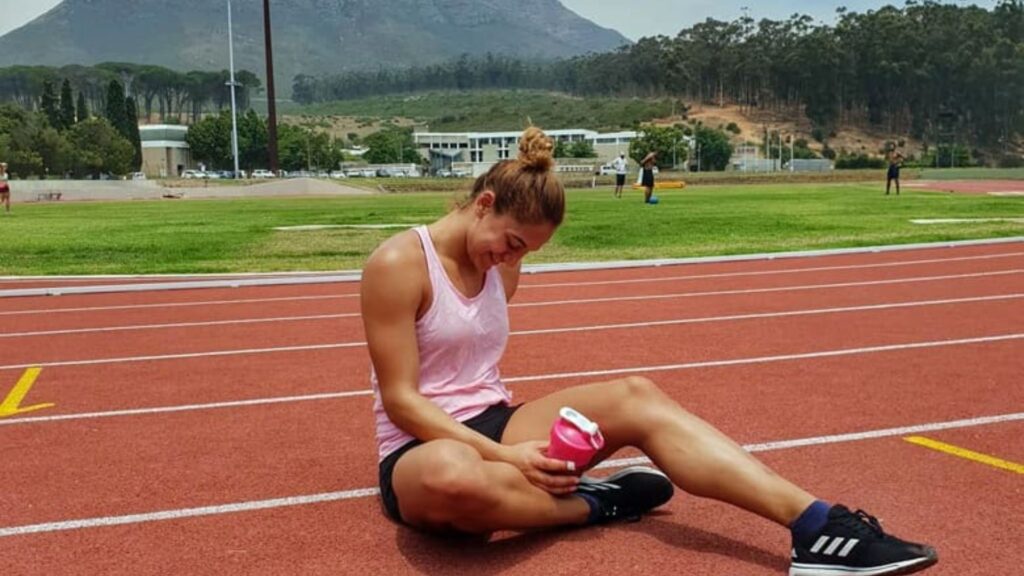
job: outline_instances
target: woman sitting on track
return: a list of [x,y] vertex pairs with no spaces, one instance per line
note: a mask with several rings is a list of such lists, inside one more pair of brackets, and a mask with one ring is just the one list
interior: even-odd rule
[[[570,388],[515,406],[497,371],[510,332],[506,305],[517,289],[522,257],[544,246],[564,218],[564,191],[552,170],[552,142],[538,128],[528,128],[522,136],[518,159],[501,161],[476,180],[471,196],[458,208],[432,224],[398,234],[380,245],[366,263],[361,284],[362,314],[372,361],[381,494],[385,511],[391,519],[427,531],[472,533],[591,524],[636,517],[670,500],[674,484],[692,494],[718,499],[755,513],[792,530],[792,575],[912,573],[937,561],[933,549],[886,535],[873,517],[826,504],[777,475],[713,427],[683,409],[647,378],[632,377]],[[599,424],[607,443],[590,464],[595,465],[626,445],[640,448],[660,470],[634,466],[602,480],[580,478],[566,462],[545,457],[547,433],[561,406],[571,406]]]

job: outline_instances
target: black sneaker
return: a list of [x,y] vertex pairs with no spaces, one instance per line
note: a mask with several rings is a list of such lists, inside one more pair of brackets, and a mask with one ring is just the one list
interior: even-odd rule
[[603,523],[618,520],[636,521],[645,513],[668,502],[671,498],[674,490],[673,485],[666,475],[655,469],[643,466],[628,467],[605,478],[582,477],[576,491],[591,497],[598,502],[597,516],[592,522]]
[[797,542],[794,538],[790,576],[854,576],[903,575],[920,571],[936,563],[938,558],[935,550],[928,546],[901,540],[884,532],[876,518],[860,510],[853,512],[841,505],[835,505],[829,510],[827,523],[819,534],[803,542]]

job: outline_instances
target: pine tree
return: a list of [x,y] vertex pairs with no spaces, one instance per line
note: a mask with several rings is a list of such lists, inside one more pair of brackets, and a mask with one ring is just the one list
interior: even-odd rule
[[123,86],[116,80],[111,80],[108,86],[106,99],[105,114],[111,125],[115,127],[121,134],[130,140],[130,135],[127,130],[128,123],[125,117],[126,107]]
[[125,100],[125,117],[127,121],[126,128],[128,132],[125,136],[133,145],[135,152],[133,160],[133,166],[136,171],[140,170],[142,163],[142,155],[140,134],[138,122],[138,109],[134,97],[129,96]]
[[58,106],[59,106],[58,99],[54,91],[53,84],[48,80],[43,83],[43,93],[41,99],[41,108],[51,126],[57,128],[61,128],[61,118]]
[[79,91],[77,99],[76,111],[77,121],[80,122],[87,120],[90,116],[84,95],[85,94]]
[[60,129],[67,129],[75,124],[75,111],[70,82],[67,78],[63,80],[60,96],[60,118],[61,124]]

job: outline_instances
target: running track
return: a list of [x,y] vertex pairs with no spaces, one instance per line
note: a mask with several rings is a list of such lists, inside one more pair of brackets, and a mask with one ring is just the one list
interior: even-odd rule
[[[0,299],[0,402],[35,366],[42,369],[16,408],[53,405],[0,418],[0,572],[13,575],[116,574],[599,574],[674,573],[741,576],[785,573],[788,533],[731,507],[678,494],[668,507],[638,523],[542,534],[500,534],[486,546],[439,542],[388,523],[378,510],[371,405],[356,282],[286,286],[120,293]],[[502,371],[519,401],[579,383],[634,373],[650,376],[683,405],[719,426],[776,469],[824,498],[871,510],[893,531],[934,543],[942,560],[928,575],[1018,575],[1024,562],[1024,465],[1024,242],[980,246],[649,268],[549,273],[527,276],[511,310],[513,333]],[[916,435],[1000,459],[1008,469],[913,444],[903,438]],[[639,454],[624,451],[610,465],[625,465]]]

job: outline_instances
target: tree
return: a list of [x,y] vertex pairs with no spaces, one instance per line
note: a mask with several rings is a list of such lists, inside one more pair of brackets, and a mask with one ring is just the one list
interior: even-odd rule
[[60,98],[60,125],[58,129],[65,130],[74,125],[76,120],[75,111],[75,106],[72,95],[71,85],[69,80],[65,78],[62,84]]
[[686,151],[683,130],[678,126],[665,127],[645,126],[640,129],[640,135],[630,143],[629,154],[632,159],[638,163],[650,152],[656,152],[658,166],[664,168],[671,167],[674,162],[685,157]]
[[76,113],[77,121],[80,122],[86,120],[90,117],[84,93],[80,91],[78,95],[76,106]]
[[51,126],[59,129],[61,126],[61,117],[59,107],[59,102],[54,90],[53,83],[46,79],[43,84],[43,89],[40,107]]
[[138,109],[134,97],[129,96],[125,100],[125,116],[127,123],[126,129],[128,133],[125,137],[132,143],[135,153],[133,160],[133,165],[136,171],[140,170],[142,165],[142,153],[140,133],[138,122]]
[[258,115],[255,111],[250,109],[238,119],[239,157],[239,162],[242,169],[249,170],[265,168],[269,165],[268,150],[268,130],[266,120]]
[[36,134],[32,147],[39,157],[43,174],[61,175],[70,170],[73,165],[76,151],[69,141],[65,136],[66,131],[61,132],[52,127],[45,127]]
[[132,144],[126,139],[104,118],[93,118],[77,123],[69,132],[69,140],[77,151],[73,160],[73,172],[78,178],[90,175],[96,176],[104,173],[122,175],[132,171],[134,152]]
[[116,80],[111,80],[108,85],[106,96],[105,117],[112,126],[125,138],[129,138],[128,123],[126,119],[126,108],[124,90],[120,82]]
[[203,162],[211,167],[224,168],[233,164],[231,154],[231,131],[230,114],[223,114],[207,117],[190,126],[186,138],[194,159]]
[[695,140],[700,152],[701,170],[716,171],[726,170],[733,152],[733,147],[730,142],[727,134],[721,131],[703,126],[698,126],[695,132]]
[[367,136],[362,142],[370,149],[363,156],[368,162],[377,164],[390,163],[420,163],[420,157],[414,142],[411,129],[391,126]]
[[597,154],[590,142],[583,140],[574,142],[568,147],[568,156],[572,158],[596,158]]

